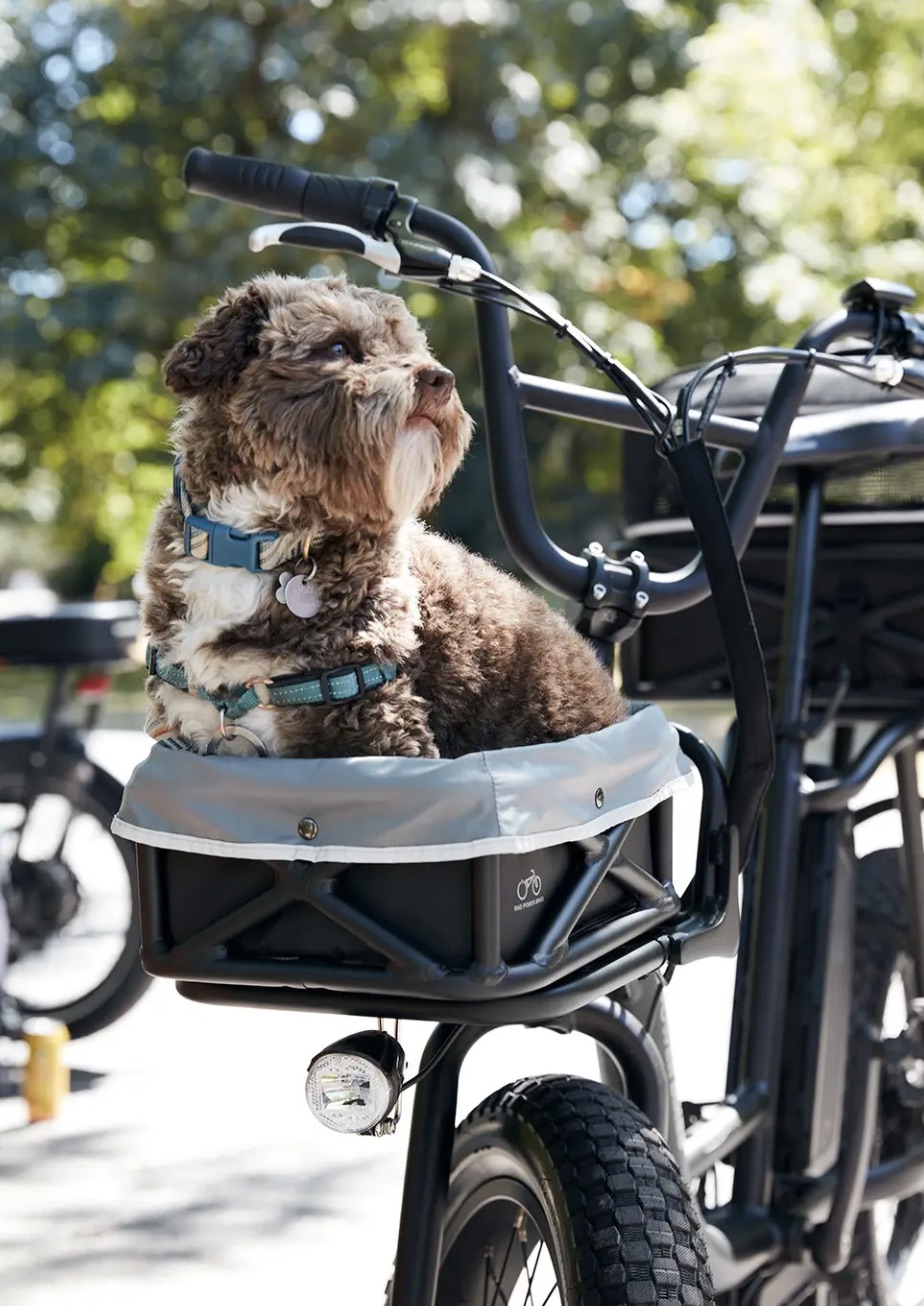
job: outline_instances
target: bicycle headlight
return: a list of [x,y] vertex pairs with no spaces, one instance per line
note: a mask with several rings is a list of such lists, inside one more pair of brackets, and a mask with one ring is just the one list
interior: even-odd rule
[[307,1103],[312,1113],[322,1124],[336,1132],[362,1134],[374,1132],[394,1106],[402,1087],[405,1058],[402,1048],[395,1038],[383,1031],[363,1031],[332,1044],[314,1057],[308,1068],[305,1090]]

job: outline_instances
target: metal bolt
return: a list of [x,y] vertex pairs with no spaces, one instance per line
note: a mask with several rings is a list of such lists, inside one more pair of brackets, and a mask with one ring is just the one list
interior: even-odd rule
[[604,551],[602,544],[600,542],[594,541],[587,546],[587,552],[593,555],[598,556],[602,555]]
[[595,793],[594,798],[595,804],[598,809],[602,808],[605,798],[604,792],[602,788],[598,788]]
[[630,561],[631,561],[639,565],[645,564],[646,560],[644,553],[639,550],[633,550],[630,554]]
[[297,829],[299,836],[308,841],[312,840],[317,836],[319,829],[317,822],[313,818],[305,817],[299,821]]
[[598,583],[593,586],[591,593],[594,599],[600,602],[606,597],[607,591],[605,585]]
[[634,600],[635,607],[640,610],[644,609],[648,604],[650,600],[650,597],[648,593],[644,591],[637,591]]

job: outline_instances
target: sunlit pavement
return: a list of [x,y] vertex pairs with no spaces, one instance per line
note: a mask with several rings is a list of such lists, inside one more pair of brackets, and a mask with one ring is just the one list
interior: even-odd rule
[[[138,1006],[115,1026],[70,1047],[75,1087],[56,1122],[27,1126],[24,1104],[17,1098],[0,1098],[0,1281],[4,1306],[146,1306],[149,1302],[242,1304],[265,1300],[377,1306],[389,1273],[399,1211],[407,1126],[394,1139],[339,1138],[314,1122],[303,1100],[306,1062],[326,1043],[367,1023],[345,1018],[198,1006],[178,998],[171,984],[157,980]],[[734,963],[709,960],[677,974],[666,996],[681,1096],[704,1101],[722,1095]],[[543,1031],[505,1030],[489,1034],[474,1050],[463,1071],[460,1108],[463,1115],[492,1090],[523,1074],[556,1071],[595,1075],[597,1058],[590,1042]],[[142,735],[101,731],[95,746],[98,759],[123,779],[147,748]],[[695,798],[677,803],[677,852],[690,852]],[[402,1025],[402,1043],[416,1066],[428,1027]],[[881,843],[898,841],[888,816],[866,834]],[[0,1063],[19,1050],[0,1044]]]

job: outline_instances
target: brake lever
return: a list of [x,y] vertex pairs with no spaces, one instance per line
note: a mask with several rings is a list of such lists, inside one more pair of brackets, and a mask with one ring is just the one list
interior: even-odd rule
[[401,267],[401,253],[391,241],[376,239],[345,225],[321,223],[290,223],[264,225],[255,229],[249,237],[249,248],[254,252],[261,252],[273,245],[288,245],[360,256],[393,275],[399,275]]
[[391,239],[377,239],[342,224],[290,222],[264,225],[252,231],[249,240],[250,250],[258,253],[273,245],[287,245],[359,256],[392,275],[419,280],[445,279],[460,282],[474,282],[482,276],[482,269],[475,260],[452,254],[441,247],[416,238],[405,228],[403,233],[395,232]]

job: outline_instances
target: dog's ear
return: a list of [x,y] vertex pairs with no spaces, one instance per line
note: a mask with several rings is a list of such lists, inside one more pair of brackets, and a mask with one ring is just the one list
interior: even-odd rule
[[238,379],[249,361],[256,355],[259,335],[267,320],[269,307],[265,291],[261,286],[252,284],[243,289],[231,291],[199,324],[190,335],[176,345],[166,356],[163,366],[164,383],[175,395],[186,396],[210,390],[215,393],[226,394]]

